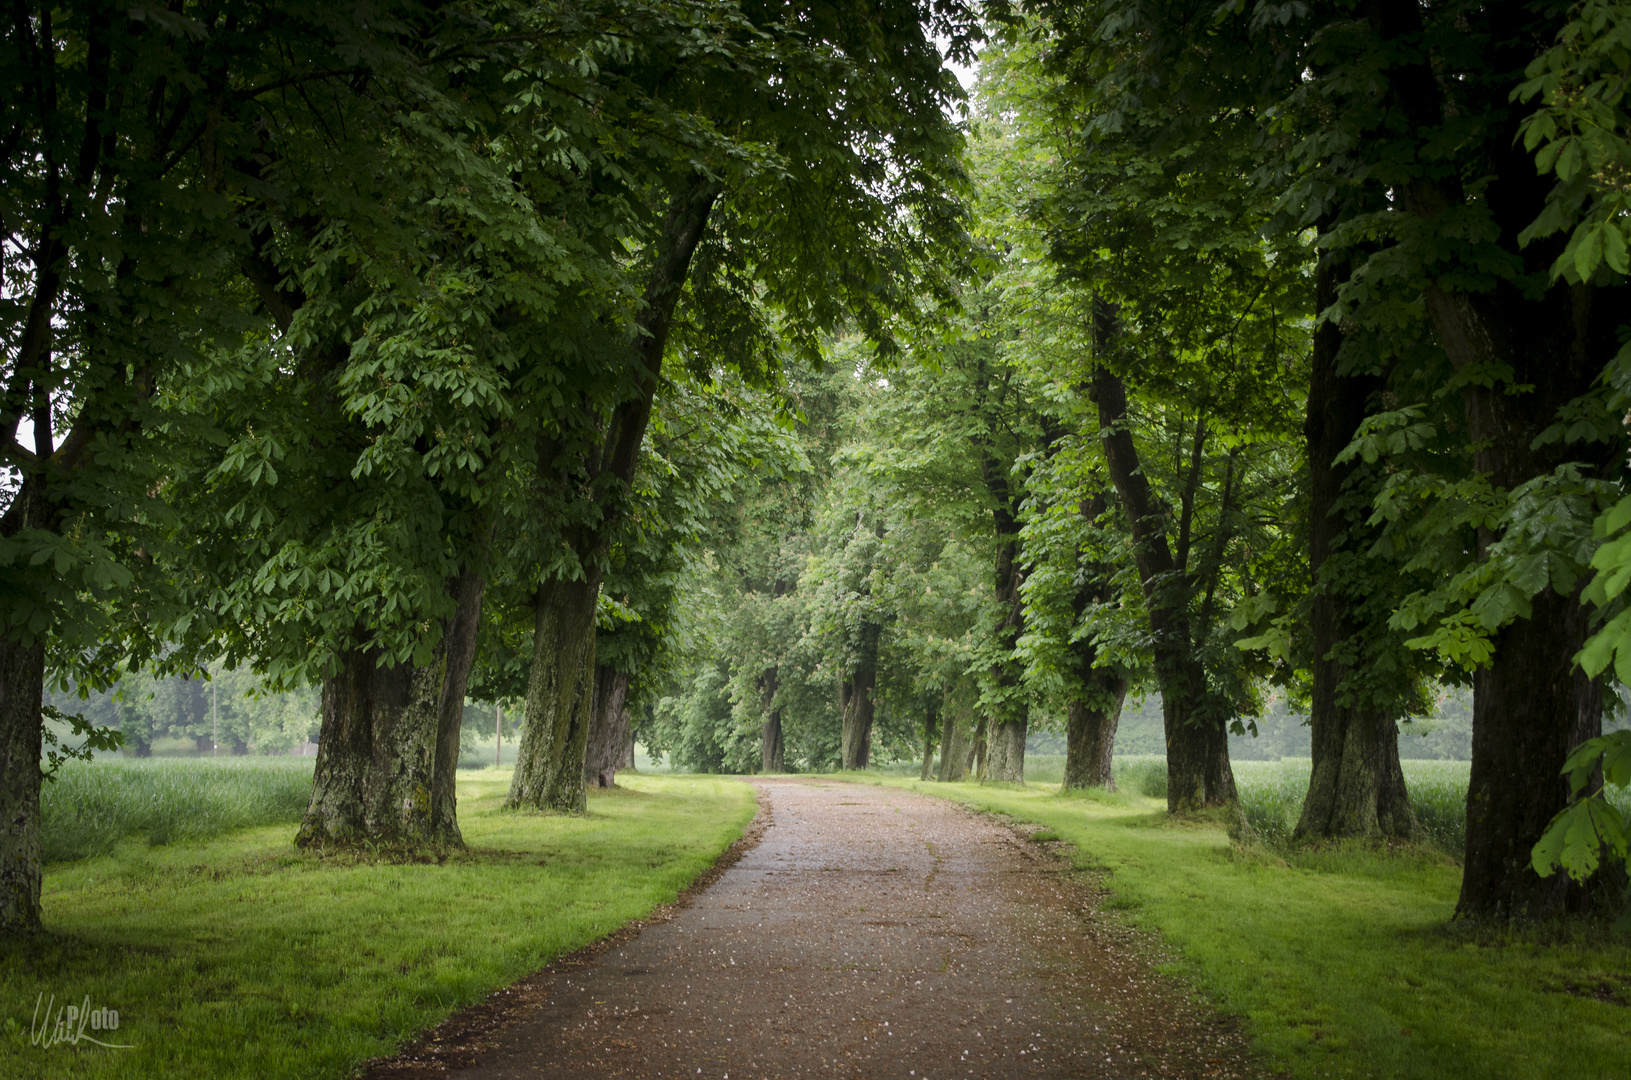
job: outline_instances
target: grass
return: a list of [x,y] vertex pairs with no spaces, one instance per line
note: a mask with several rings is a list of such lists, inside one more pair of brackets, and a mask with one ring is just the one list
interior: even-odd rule
[[47,864],[111,853],[120,842],[137,835],[154,847],[180,841],[202,841],[235,830],[257,826],[299,823],[309,802],[315,758],[238,758],[216,759],[103,759],[88,763],[68,762],[42,790],[42,851]]
[[[311,855],[292,849],[289,824],[257,827],[153,848],[139,833],[113,845],[111,852],[47,868],[43,900],[49,939],[0,947],[0,1077],[339,1077],[490,992],[670,901],[738,836],[755,811],[750,786],[725,778],[620,774],[621,789],[591,794],[587,816],[520,815],[499,809],[510,778],[506,769],[460,774],[460,818],[470,852],[436,865]],[[30,1017],[40,996],[120,1012],[115,1042],[134,1044],[132,1051],[65,1045],[46,1050],[30,1045]]]
[[[1312,767],[1308,759],[1289,758],[1276,761],[1234,761],[1232,765],[1243,811],[1260,843],[1283,856],[1291,851],[1291,835],[1300,814]],[[1413,808],[1432,846],[1458,861],[1465,851],[1465,804],[1470,762],[1453,760],[1405,759],[1402,765]],[[1115,757],[1113,769],[1119,789],[1162,801],[1167,797],[1166,759],[1157,755],[1127,755]],[[1064,755],[1030,754],[1025,760],[1025,780],[1031,784],[1057,785],[1063,780]],[[887,763],[876,771],[882,775],[905,778],[918,777],[920,763],[904,762]],[[1609,794],[1623,812],[1631,814],[1631,792],[1612,788]]]
[[[1392,855],[1353,844],[1282,856],[1261,847],[1243,849],[1228,840],[1221,821],[1169,819],[1163,801],[1138,790],[1150,770],[1146,762],[1121,762],[1122,793],[1059,794],[1055,788],[922,783],[905,777],[873,779],[1038,823],[1071,844],[1077,865],[1099,874],[1112,895],[1110,906],[1163,937],[1183,958],[1172,966],[1226,1011],[1241,1015],[1271,1067],[1297,1077],[1438,1079],[1447,1076],[1524,1080],[1624,1076],[1631,1057],[1631,947],[1601,930],[1466,928],[1451,923],[1460,875],[1454,860],[1432,847]],[[1288,804],[1271,801],[1293,786],[1292,769],[1256,771],[1241,762],[1236,774],[1262,813],[1289,814]],[[1413,784],[1463,784],[1444,763],[1442,776],[1420,769]]]
[[[1286,759],[1276,762],[1241,761],[1233,763],[1242,808],[1259,841],[1282,856],[1290,851],[1292,832],[1299,818],[1309,782],[1311,763],[1306,759]],[[1438,850],[1458,861],[1465,851],[1465,804],[1470,762],[1448,760],[1406,760],[1401,762],[1412,807],[1430,842]]]

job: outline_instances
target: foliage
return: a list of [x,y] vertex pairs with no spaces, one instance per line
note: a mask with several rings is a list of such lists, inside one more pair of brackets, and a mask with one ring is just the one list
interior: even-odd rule
[[1558,184],[1547,196],[1545,209],[1519,238],[1524,243],[1568,229],[1569,240],[1550,271],[1571,281],[1590,281],[1601,263],[1620,275],[1631,273],[1631,116],[1626,111],[1627,71],[1631,69],[1631,7],[1613,0],[1586,0],[1576,5],[1553,46],[1528,64],[1524,80],[1512,93],[1512,100],[1541,104],[1518,128],[1525,149],[1535,153],[1539,172],[1555,174]]
[[1605,795],[1608,785],[1624,789],[1631,785],[1631,731],[1620,730],[1582,743],[1569,757],[1563,769],[1571,788],[1572,804],[1557,815],[1533,849],[1532,862],[1536,873],[1547,877],[1561,868],[1576,880],[1584,880],[1594,874],[1605,858],[1625,862],[1628,852],[1627,806],[1617,805]]

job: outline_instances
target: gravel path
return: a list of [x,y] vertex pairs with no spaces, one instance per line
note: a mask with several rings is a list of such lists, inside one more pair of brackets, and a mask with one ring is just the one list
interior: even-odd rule
[[485,1051],[452,1063],[460,1080],[554,1077],[722,1078],[883,1077],[917,1080],[1012,1077],[1194,1077],[1259,1076],[1236,1024],[1190,1002],[1177,984],[1153,971],[1150,941],[1096,910],[1097,898],[1057,858],[1009,828],[945,801],[898,790],[843,783],[755,780],[771,818],[760,842],[685,909],[582,965],[555,972],[537,995],[543,1003],[494,1035]]

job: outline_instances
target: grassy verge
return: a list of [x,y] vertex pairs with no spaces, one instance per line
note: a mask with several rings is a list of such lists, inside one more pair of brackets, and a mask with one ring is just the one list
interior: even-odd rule
[[[47,869],[43,901],[50,940],[0,947],[0,1077],[339,1077],[455,1010],[671,900],[739,835],[755,810],[750,786],[722,778],[619,775],[626,789],[590,796],[589,814],[577,817],[519,815],[500,810],[509,772],[491,769],[459,776],[461,824],[471,852],[438,865],[319,858],[293,850],[288,825],[242,830],[200,842],[153,847],[138,835],[104,855]],[[119,1011],[119,1029],[103,1041],[135,1045],[131,1051],[65,1044],[46,1050],[30,1045],[30,1020],[39,996]]]
[[1186,972],[1224,1009],[1242,1015],[1270,1064],[1297,1077],[1438,1078],[1449,1076],[1533,1080],[1626,1075],[1631,1043],[1631,947],[1598,933],[1471,931],[1450,925],[1459,882],[1459,867],[1436,849],[1394,856],[1354,846],[1284,857],[1262,848],[1243,850],[1230,844],[1220,823],[1170,821],[1161,802],[1135,793],[1061,796],[1053,787],[1007,788],[877,777],[871,781],[909,788],[1044,825],[1072,844],[1078,865],[1101,872],[1113,905],[1178,949]]

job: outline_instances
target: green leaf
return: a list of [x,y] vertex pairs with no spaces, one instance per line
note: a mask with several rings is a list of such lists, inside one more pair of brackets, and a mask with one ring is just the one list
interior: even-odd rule
[[1583,235],[1579,231],[1571,240],[1570,247],[1573,251],[1573,266],[1582,281],[1589,281],[1602,257],[1603,252],[1602,225],[1596,228],[1584,230]]

